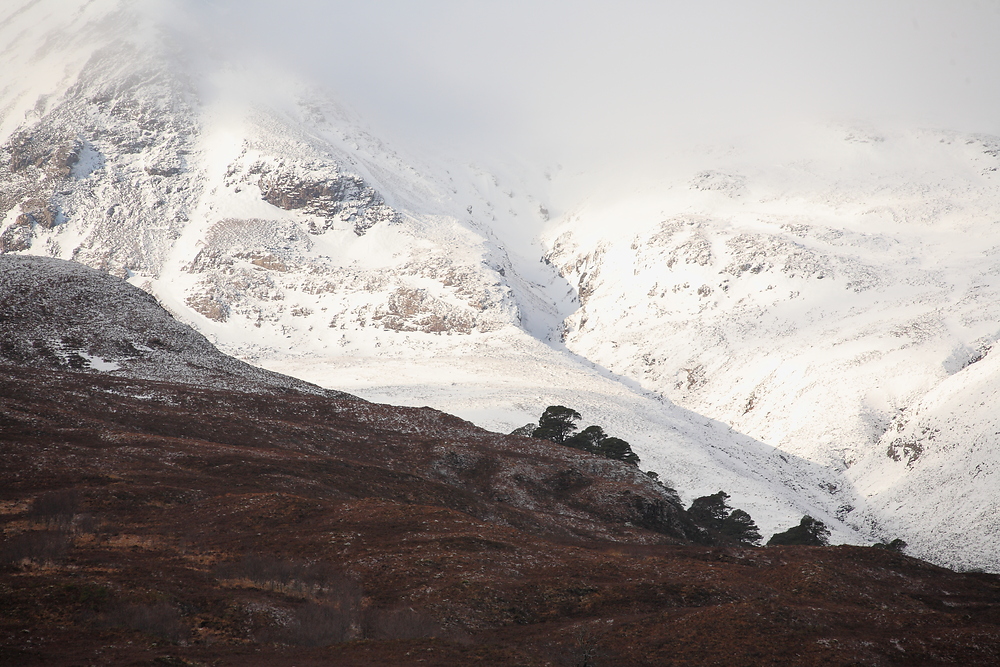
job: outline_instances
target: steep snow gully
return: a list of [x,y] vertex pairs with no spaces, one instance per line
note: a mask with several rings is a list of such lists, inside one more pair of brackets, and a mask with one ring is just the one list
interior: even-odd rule
[[[9,66],[0,71],[0,252],[68,258],[120,277],[148,292],[225,352],[250,363],[372,400],[446,410],[492,430],[509,431],[533,420],[550,404],[564,404],[632,443],[643,464],[679,491],[684,501],[723,489],[770,534],[810,513],[833,527],[833,542],[861,543],[902,537],[911,554],[954,567],[1000,571],[997,399],[1000,371],[991,349],[1000,335],[1000,139],[926,130],[887,132],[837,125],[815,128],[799,150],[777,163],[735,150],[686,156],[669,176],[557,208],[550,199],[566,174],[499,170],[405,155],[377,137],[321,90],[266,72],[225,60],[121,1],[82,3],[77,13],[56,12],[63,2],[13,2],[0,11],[0,40]],[[126,361],[108,352],[88,365],[94,371],[119,369]]]

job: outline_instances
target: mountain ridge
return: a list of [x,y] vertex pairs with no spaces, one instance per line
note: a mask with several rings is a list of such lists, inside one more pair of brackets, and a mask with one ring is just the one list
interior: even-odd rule
[[293,392],[360,400],[344,392],[333,391],[246,364],[219,352],[205,337],[176,321],[147,293],[101,271],[68,260],[0,254],[0,360],[26,367],[85,371],[117,377],[187,383],[215,388],[282,394]]

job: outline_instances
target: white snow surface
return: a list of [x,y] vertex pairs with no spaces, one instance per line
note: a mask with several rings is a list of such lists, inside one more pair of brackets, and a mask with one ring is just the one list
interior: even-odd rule
[[992,430],[997,402],[992,349],[1000,333],[1000,179],[1000,140],[929,130],[881,133],[835,125],[816,130],[803,158],[766,166],[735,150],[716,160],[711,170],[698,165],[686,175],[618,200],[586,202],[549,231],[550,259],[576,288],[581,306],[566,320],[565,339],[568,349],[694,411],[777,448],[840,472],[861,499],[855,511],[844,515],[848,523],[907,540],[912,554],[962,567],[998,568],[997,484],[990,477],[1000,430]]
[[520,169],[496,170],[405,154],[379,139],[327,95],[287,74],[234,61],[178,41],[126,1],[80,2],[79,12],[59,12],[65,1],[14,2],[0,12],[0,43],[11,66],[0,69],[0,176],[9,195],[0,199],[0,250],[73,259],[118,275],[146,290],[230,355],[322,385],[393,404],[433,406],[504,433],[536,419],[548,404],[565,404],[633,445],[645,469],[654,470],[687,501],[722,489],[755,518],[765,536],[810,514],[830,524],[834,543],[904,538],[914,554],[942,564],[1000,571],[997,471],[997,358],[989,352],[1000,335],[1000,203],[997,138],[924,130],[883,132],[841,124],[812,128],[790,153],[768,155],[731,149],[681,156],[664,175],[572,202],[550,200],[573,175]]

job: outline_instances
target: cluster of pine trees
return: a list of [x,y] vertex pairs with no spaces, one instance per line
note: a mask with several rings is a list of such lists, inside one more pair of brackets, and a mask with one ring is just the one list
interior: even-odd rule
[[689,516],[698,524],[741,544],[753,546],[759,546],[762,537],[756,524],[748,513],[741,509],[729,507],[727,501],[731,496],[722,490],[714,494],[695,499],[688,511]]
[[[537,424],[530,424],[516,430],[513,434],[543,439],[638,466],[640,459],[632,450],[629,443],[619,438],[607,435],[601,426],[591,425],[581,431],[576,430],[582,415],[573,409],[558,405],[546,407]],[[746,511],[728,506],[729,494],[721,490],[717,493],[695,499],[687,512],[696,523],[726,540],[749,546],[760,546],[762,539],[758,526]],[[804,545],[823,546],[829,544],[830,529],[821,521],[807,515],[802,517],[798,525],[773,535],[766,545]],[[906,545],[901,539],[876,546],[901,552]],[[659,476],[649,471],[650,478],[657,480]]]
[[[696,523],[728,539],[747,546],[760,546],[762,537],[758,527],[749,514],[742,509],[732,508],[728,505],[729,494],[721,490],[717,493],[695,499],[687,512]],[[782,545],[801,545],[824,546],[829,543],[830,530],[823,522],[807,515],[800,520],[800,524],[785,531],[774,534],[767,542],[767,546]]]
[[774,534],[767,543],[767,546],[784,545],[801,545],[824,546],[829,544],[830,530],[823,522],[805,514],[799,524],[783,532]]
[[641,459],[633,452],[629,443],[617,437],[608,436],[600,426],[592,425],[579,432],[575,432],[581,416],[576,410],[562,406],[548,406],[540,418],[538,424],[530,433],[531,437],[545,439],[560,444],[628,463],[637,466]]

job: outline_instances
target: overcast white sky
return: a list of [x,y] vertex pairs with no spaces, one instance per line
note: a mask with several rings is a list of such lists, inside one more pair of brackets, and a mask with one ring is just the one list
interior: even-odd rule
[[677,142],[724,142],[735,136],[778,131],[792,122],[833,120],[926,126],[1000,134],[1000,0],[857,0],[815,1],[795,0],[658,2],[639,0],[354,0],[348,2],[317,0],[212,0],[188,1],[212,16],[203,21],[221,43],[230,40],[274,56],[326,83],[354,108],[395,137],[458,146],[464,150],[533,152],[546,157],[579,153],[619,157],[665,149]]

